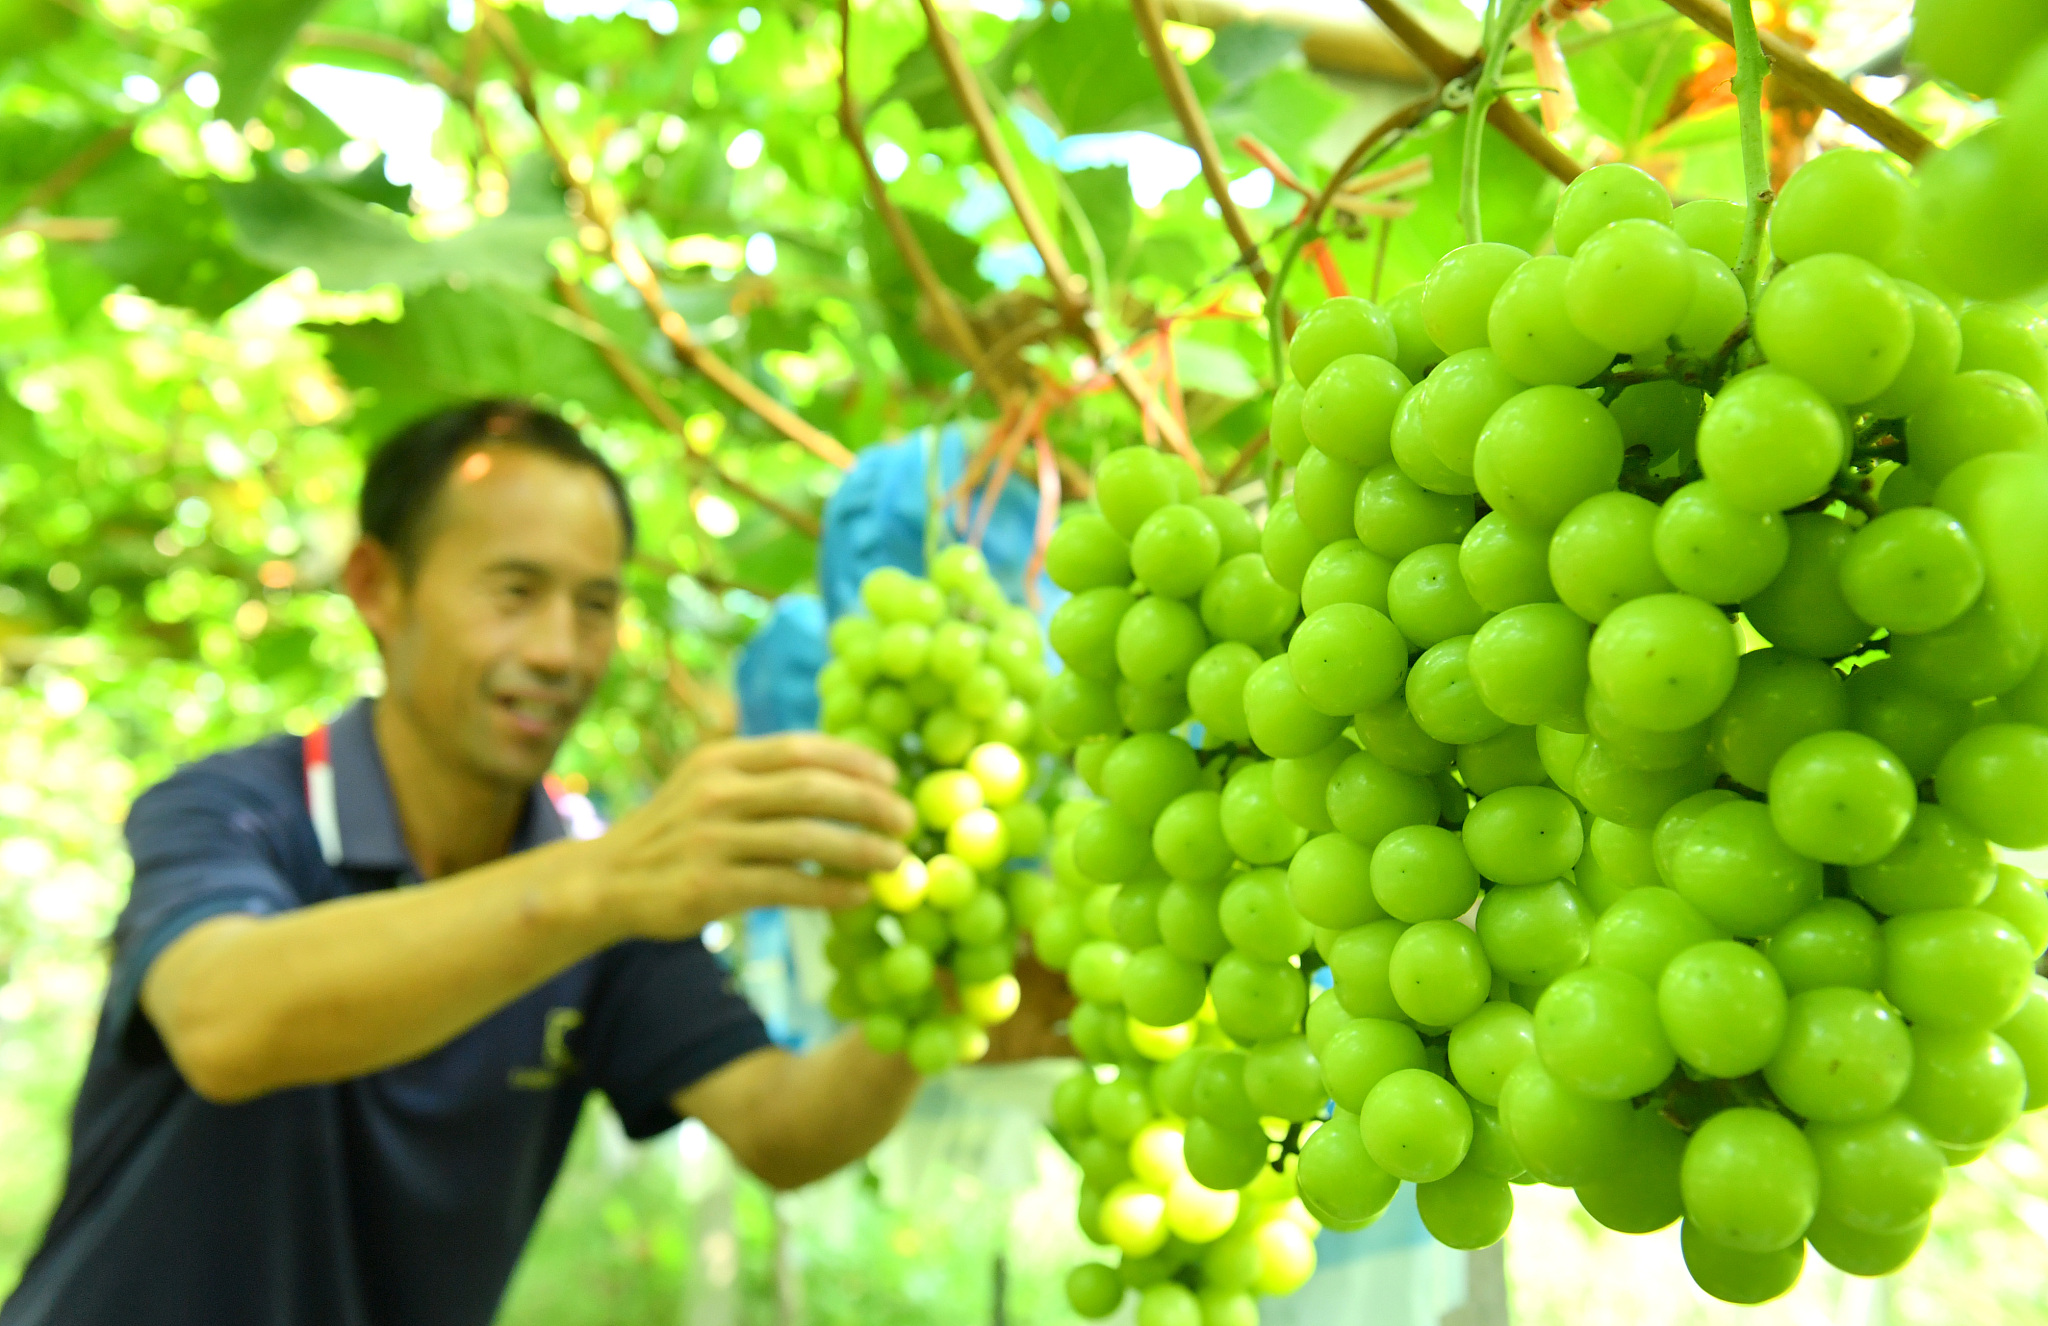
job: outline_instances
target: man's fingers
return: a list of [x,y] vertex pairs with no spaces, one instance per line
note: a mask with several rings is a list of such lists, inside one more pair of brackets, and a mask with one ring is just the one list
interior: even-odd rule
[[740,772],[760,774],[803,767],[832,769],[850,776],[894,787],[899,774],[893,762],[864,746],[817,733],[785,733],[767,737],[726,741],[703,749],[702,759]]
[[904,848],[893,839],[819,820],[791,818],[736,824],[727,829],[734,857],[745,863],[815,862],[827,872],[859,876],[894,868],[904,857]]
[[889,836],[902,837],[915,827],[916,817],[911,805],[887,786],[825,768],[809,767],[727,779],[717,790],[718,808],[740,819],[771,819],[802,817],[838,820],[874,828]]
[[729,876],[739,909],[766,906],[792,906],[837,909],[860,905],[868,900],[868,891],[864,885],[850,880],[815,875],[789,867],[767,866],[734,867]]

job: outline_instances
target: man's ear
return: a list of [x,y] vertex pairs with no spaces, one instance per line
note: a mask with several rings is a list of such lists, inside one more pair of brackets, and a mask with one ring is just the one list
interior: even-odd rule
[[392,552],[377,540],[365,537],[359,540],[350,553],[341,572],[342,586],[373,635],[381,644],[393,634],[401,623],[406,597],[405,579],[397,559]]

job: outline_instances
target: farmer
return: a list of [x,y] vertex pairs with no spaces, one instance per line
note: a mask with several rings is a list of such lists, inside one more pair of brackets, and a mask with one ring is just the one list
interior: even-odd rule
[[[710,920],[761,905],[843,907],[862,898],[859,878],[897,862],[913,818],[887,759],[812,733],[706,745],[686,759],[647,803],[592,840],[570,839],[542,777],[610,663],[634,523],[621,479],[563,420],[522,404],[490,400],[412,425],[375,455],[362,488],[361,529],[342,580],[382,651],[386,688],[306,738],[280,736],[185,768],[138,799],[127,824],[135,882],[114,934],[111,980],[75,1113],[67,1188],[0,1326],[477,1326],[489,1321],[560,1164],[587,1092],[602,1091],[635,1139],[697,1117],[767,1184],[789,1189],[830,1173],[875,1145],[901,1118],[919,1083],[904,1058],[874,1053],[856,1032],[801,1057],[777,1050],[697,935]],[[1051,1050],[1052,996],[1028,980],[1025,1009],[994,1036],[993,1059]]]

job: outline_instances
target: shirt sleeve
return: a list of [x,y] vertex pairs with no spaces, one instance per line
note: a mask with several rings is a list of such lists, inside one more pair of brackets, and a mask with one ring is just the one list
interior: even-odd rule
[[749,1004],[736,992],[729,972],[697,939],[670,942],[632,941],[607,952],[581,1038],[580,1055],[592,1084],[607,1095],[629,1136],[637,1140],[654,1136],[680,1121],[671,1104],[674,1094],[736,1059],[770,1044],[766,1029]]
[[117,922],[105,1013],[106,1027],[123,1054],[145,1062],[165,1054],[153,1027],[137,1011],[142,983],[152,963],[172,942],[201,922],[223,914],[267,915],[294,909],[300,902],[278,864],[259,799],[230,780],[187,770],[149,790],[133,805],[125,828],[135,871],[129,899]]

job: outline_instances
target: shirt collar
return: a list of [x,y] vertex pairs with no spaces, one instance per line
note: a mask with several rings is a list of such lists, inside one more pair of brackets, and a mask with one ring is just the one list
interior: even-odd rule
[[[329,727],[329,757],[333,770],[344,869],[397,872],[408,878],[418,878],[418,871],[405,844],[382,755],[377,745],[373,722],[374,702],[366,697],[353,704]],[[508,852],[523,851],[568,836],[566,827],[542,784],[535,784]]]

